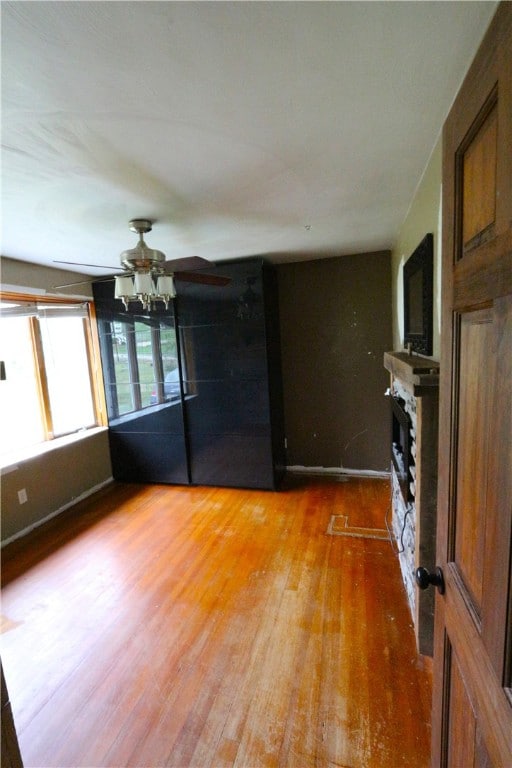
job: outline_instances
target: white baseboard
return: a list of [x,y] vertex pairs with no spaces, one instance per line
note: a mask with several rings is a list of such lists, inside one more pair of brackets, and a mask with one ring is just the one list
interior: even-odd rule
[[74,506],[113,482],[115,478],[111,477],[101,483],[94,486],[81,494],[80,495],[44,517],[36,522],[28,526],[0,543],[0,548],[1,548],[28,534],[39,527],[70,508]]
[[344,475],[358,477],[368,477],[388,479],[392,474],[388,471],[380,471],[353,469],[341,467],[309,467],[297,465],[286,466],[286,471],[293,474],[339,476]]

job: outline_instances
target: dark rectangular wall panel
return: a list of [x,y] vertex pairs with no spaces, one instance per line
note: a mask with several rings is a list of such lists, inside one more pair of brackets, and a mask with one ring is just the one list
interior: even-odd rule
[[312,467],[337,467],[360,470],[389,471],[389,404],[383,394],[389,385],[389,377],[382,365],[383,353],[391,348],[392,340],[390,252],[386,251],[279,265],[278,271],[285,423],[288,448],[288,464]]

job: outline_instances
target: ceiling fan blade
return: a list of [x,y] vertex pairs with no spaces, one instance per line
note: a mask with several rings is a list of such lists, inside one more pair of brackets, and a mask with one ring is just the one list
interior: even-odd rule
[[196,256],[195,256],[165,261],[163,265],[164,269],[167,274],[185,270],[190,271],[210,267],[212,267],[212,263],[206,259]]
[[106,266],[95,264],[78,263],[74,262],[57,260],[53,260],[53,263],[87,267],[107,269],[111,270],[116,269],[119,267]]
[[186,282],[203,284],[219,286],[223,286],[227,285],[231,282],[231,278],[222,276],[203,273],[181,271],[173,273],[175,280]]
[[109,275],[111,276],[102,277],[90,276],[89,279],[60,285],[52,286],[52,289],[59,289],[71,287],[90,283],[95,282],[105,282],[110,281],[115,279],[116,275]]

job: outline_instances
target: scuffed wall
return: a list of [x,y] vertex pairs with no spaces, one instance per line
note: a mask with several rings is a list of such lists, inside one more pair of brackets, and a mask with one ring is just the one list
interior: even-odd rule
[[382,364],[383,353],[392,347],[390,252],[384,251],[281,265],[278,269],[285,421],[288,465],[379,471],[389,472],[389,409],[384,393],[389,384],[389,377]]

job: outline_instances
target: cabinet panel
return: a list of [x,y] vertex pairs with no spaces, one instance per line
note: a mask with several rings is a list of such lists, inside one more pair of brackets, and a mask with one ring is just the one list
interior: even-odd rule
[[184,435],[166,433],[130,432],[121,432],[110,429],[109,434],[109,439],[114,478],[123,482],[144,482],[188,484],[188,473]]
[[180,333],[182,338],[186,338],[187,348],[183,355],[185,377],[191,379],[218,379],[267,377],[267,355],[265,333],[265,327],[262,322],[256,323],[241,324],[234,321],[230,323],[217,323],[182,326],[180,321]]
[[270,433],[269,405],[267,380],[263,378],[249,380],[220,380],[192,382],[196,395],[186,402],[188,428],[191,433],[214,432],[225,434],[256,434],[263,428]]
[[153,434],[162,433],[167,433],[175,435],[179,435],[183,434],[183,412],[181,400],[177,402],[154,406],[141,411],[111,420],[109,425],[111,430],[121,433],[149,433]]
[[275,486],[274,468],[271,459],[271,444],[270,435],[250,436],[207,433],[189,435],[192,479],[194,483],[200,485],[212,485],[269,489]]

